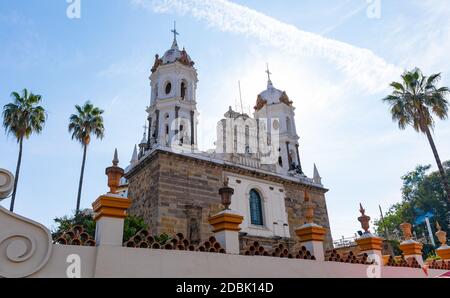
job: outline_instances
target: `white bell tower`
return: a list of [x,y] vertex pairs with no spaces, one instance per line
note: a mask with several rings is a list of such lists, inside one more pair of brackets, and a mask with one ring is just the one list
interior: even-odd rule
[[299,137],[296,130],[295,119],[295,109],[292,102],[284,91],[279,90],[274,87],[270,77],[271,73],[267,65],[267,71],[268,79],[267,89],[258,95],[257,102],[255,109],[255,119],[267,119],[268,132],[273,128],[269,127],[273,124],[275,130],[279,130],[279,157],[276,166],[276,170],[278,173],[285,174],[293,173],[298,174],[303,174],[300,158],[299,145]]
[[197,121],[198,113],[196,107],[196,92],[198,80],[197,75],[197,71],[194,67],[194,63],[184,48],[180,51],[177,41],[177,35],[179,35],[174,25],[174,29],[171,31],[174,35],[172,46],[161,58],[156,54],[154,65],[151,70],[150,82],[151,88],[151,100],[150,105],[147,110],[149,124],[147,150],[156,146],[167,147],[172,147],[174,144],[186,146],[190,146],[194,150],[197,146]]

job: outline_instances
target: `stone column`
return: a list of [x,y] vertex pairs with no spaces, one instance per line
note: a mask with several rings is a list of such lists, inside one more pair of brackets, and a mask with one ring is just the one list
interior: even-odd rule
[[147,144],[147,148],[149,151],[151,147],[151,143],[152,135],[151,136],[152,129],[152,119],[149,115],[148,119],[147,119],[149,124],[148,129],[148,135]]
[[400,225],[401,230],[402,229],[405,240],[404,241],[400,243],[400,249],[403,253],[405,259],[414,258],[415,258],[418,263],[422,266],[424,263],[422,253],[423,244],[420,243],[412,239],[412,233],[411,228],[412,228],[411,224],[407,223],[404,223]]
[[240,225],[243,221],[243,217],[237,212],[230,209],[229,207],[231,204],[231,198],[235,190],[229,187],[228,186],[228,179],[226,178],[224,182],[224,186],[218,190],[221,197],[221,201],[223,206],[224,206],[224,210],[215,215],[214,215],[209,218],[209,222],[213,227],[213,231],[215,235],[216,240],[218,241],[228,254],[239,254],[240,250],[239,237]]
[[362,216],[358,217],[358,222],[359,220],[364,231],[363,235],[359,238],[355,240],[362,253],[366,253],[369,259],[374,261],[383,267],[384,263],[382,256],[382,247],[383,239],[374,235],[370,233],[369,229],[369,225],[370,217],[365,214],[365,210],[360,203],[360,209],[361,215]]
[[306,219],[306,224],[303,225],[295,231],[300,240],[301,245],[305,246],[312,254],[319,261],[324,261],[324,246],[323,244],[326,232],[326,229],[314,223],[313,224],[314,212],[314,204],[310,200],[308,193],[305,190],[304,195],[304,201],[303,212]]
[[286,150],[288,161],[288,169],[290,170],[294,169],[292,167],[292,157],[291,159],[289,144],[291,143],[287,142],[286,143]]
[[438,230],[435,234],[440,242],[441,242],[441,245],[436,251],[439,257],[443,260],[450,260],[450,246],[447,245],[447,233],[444,231],[442,231],[441,227],[437,221],[436,226]]
[[179,106],[175,106],[175,118],[176,124],[175,131],[175,135],[178,135],[179,131],[180,121],[178,120],[180,108]]
[[118,166],[117,149],[114,155],[113,166],[106,169],[106,174],[108,177],[108,186],[110,187],[110,191],[106,194],[101,196],[92,204],[94,213],[94,219],[96,222],[95,238],[97,246],[122,246],[124,224],[124,220],[127,215],[126,210],[131,206],[131,200],[124,198],[117,194],[117,188],[120,184],[120,180],[125,171]]
[[159,120],[160,116],[159,118],[160,111],[158,110],[155,111],[156,116],[155,129],[154,136],[156,144],[157,143],[159,143],[158,139],[159,133]]
[[190,113],[191,130],[191,145],[194,146],[195,144],[195,135],[194,137],[195,131],[194,114],[196,112],[192,111]]
[[299,148],[299,144],[297,144],[295,145],[296,149],[296,152],[298,164],[299,169],[301,173],[303,173],[300,159]]

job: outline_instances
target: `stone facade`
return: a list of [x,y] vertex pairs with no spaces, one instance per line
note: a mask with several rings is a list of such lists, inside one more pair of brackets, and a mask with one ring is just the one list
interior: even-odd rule
[[[325,241],[325,249],[332,248],[332,243],[325,198],[326,189],[296,182],[273,175],[232,165],[174,153],[156,148],[125,175],[129,183],[128,193],[132,203],[130,214],[142,217],[152,230],[153,234],[166,233],[170,235],[181,232],[194,242],[204,240],[213,235],[211,227],[208,222],[208,217],[221,210],[220,197],[217,190],[223,186],[223,179],[226,173],[233,173],[265,181],[278,183],[283,185],[286,194],[285,199],[291,238],[295,238],[295,229],[305,223],[302,213],[304,190],[308,190],[310,197],[316,206],[315,213],[315,222],[328,230]],[[246,241],[250,241],[251,236],[246,236]],[[254,241],[262,241],[257,236]]]

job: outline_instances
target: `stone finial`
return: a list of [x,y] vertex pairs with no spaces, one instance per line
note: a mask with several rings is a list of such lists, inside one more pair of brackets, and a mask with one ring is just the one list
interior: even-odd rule
[[322,179],[317,168],[316,164],[314,164],[313,179],[314,183],[316,183],[322,185]]
[[444,230],[443,232],[442,229],[439,223],[440,222],[436,222],[436,227],[438,230],[435,234],[440,242],[442,247],[445,246],[446,246],[447,240],[447,234]]
[[305,201],[304,208],[304,217],[306,218],[306,222],[307,224],[311,224],[313,223],[314,215],[314,205],[311,201],[307,191],[304,191],[304,203]]
[[131,165],[135,165],[139,162],[138,158],[137,147],[135,144],[134,148],[131,161],[130,160]]
[[224,207],[224,210],[230,210],[231,200],[231,198],[234,193],[234,189],[229,187],[229,179],[230,178],[226,177],[223,182],[224,186],[218,190],[221,197],[221,202]]
[[113,164],[113,166],[117,166],[119,162],[118,158],[118,154],[117,149],[116,147],[114,154],[114,157],[112,162]]
[[403,235],[405,239],[405,241],[411,240],[412,238],[412,225],[409,223],[405,222],[401,224],[400,227],[402,231]]
[[358,217],[358,220],[361,224],[362,229],[364,230],[366,234],[368,234],[370,233],[369,228],[370,227],[369,222],[371,218],[365,214],[365,210],[360,202],[360,211],[361,215],[362,216]]
[[117,149],[115,149],[114,156],[112,163],[113,164],[111,167],[107,167],[105,172],[108,177],[108,186],[110,189],[109,193],[113,194],[117,194],[117,189],[120,184],[120,180],[124,174],[124,170],[122,168],[118,167],[118,162],[119,164]]

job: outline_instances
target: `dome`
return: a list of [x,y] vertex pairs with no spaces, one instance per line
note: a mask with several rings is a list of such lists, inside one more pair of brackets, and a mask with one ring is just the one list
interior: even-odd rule
[[166,52],[161,59],[162,60],[162,64],[168,64],[173,63],[178,61],[182,63],[183,64],[192,65],[190,64],[194,62],[192,60],[190,57],[184,49],[180,51],[177,47],[173,47],[167,51]]
[[280,90],[274,87],[271,81],[269,80],[267,89],[259,94],[257,99],[257,103],[255,107],[255,110],[259,110],[265,106],[266,105],[271,105],[280,103],[284,103],[290,106],[292,106],[293,102],[289,100],[289,98],[286,93],[286,92]]
[[152,72],[155,72],[157,68],[161,65],[164,65],[173,63],[178,62],[184,65],[188,66],[192,66],[195,64],[187,53],[185,49],[183,47],[183,50],[179,50],[176,40],[174,40],[172,47],[167,51],[165,53],[160,59],[158,55],[156,55],[155,59],[155,63],[152,69]]
[[267,101],[267,104],[272,104],[279,103],[284,91],[274,88],[271,82],[269,82],[268,87],[265,91],[261,92],[259,95],[263,100]]

